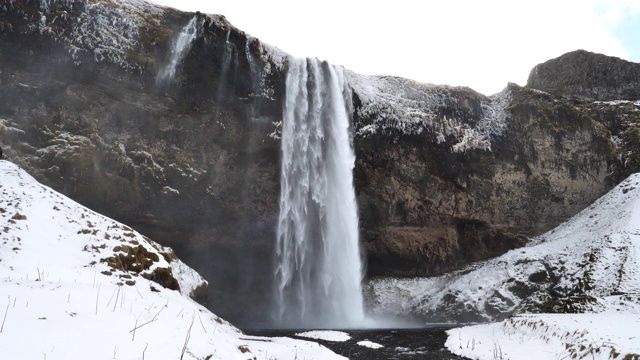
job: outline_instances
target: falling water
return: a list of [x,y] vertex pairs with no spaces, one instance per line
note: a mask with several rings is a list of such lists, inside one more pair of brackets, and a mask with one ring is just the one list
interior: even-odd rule
[[177,38],[173,42],[171,50],[171,57],[169,63],[163,68],[159,72],[156,77],[156,83],[164,83],[173,80],[178,64],[182,62],[188,51],[193,41],[197,35],[197,30],[199,26],[199,22],[195,15],[181,31]]
[[362,268],[359,247],[358,220],[352,173],[355,158],[349,133],[351,100],[345,84],[342,69],[316,59],[291,59],[286,82],[286,99],[282,135],[282,157],[280,210],[277,234],[277,263],[275,272],[277,317],[280,327],[297,328],[341,328],[358,327],[363,321],[363,301],[361,287]]
[[[231,32],[232,31],[228,30],[225,39],[224,46],[220,71],[220,80],[218,81],[218,85],[215,100],[219,107],[222,103],[222,102],[227,94],[228,79],[227,78],[229,74],[232,62],[234,55],[234,45],[229,41]],[[232,73],[232,80],[236,79],[235,78],[235,73]]]

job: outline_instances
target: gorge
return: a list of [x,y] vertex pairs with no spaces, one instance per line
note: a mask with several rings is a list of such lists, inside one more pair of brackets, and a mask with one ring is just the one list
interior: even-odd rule
[[[273,326],[272,311],[279,301],[301,314],[295,287],[289,282],[291,262],[274,278],[276,247],[285,259],[301,259],[322,240],[292,249],[284,244],[301,233],[287,220],[304,212],[318,213],[301,224],[316,231],[319,216],[346,223],[339,232],[361,240],[362,250],[351,244],[345,249],[326,248],[325,261],[304,259],[306,272],[339,270],[334,251],[348,259],[345,264],[356,277],[339,279],[358,286],[362,270],[366,278],[436,276],[500,255],[559,225],[586,207],[632,173],[640,171],[637,80],[640,65],[580,50],[560,56],[533,69],[526,87],[508,83],[502,93],[486,96],[466,87],[426,84],[389,76],[366,76],[317,61],[295,59],[232,26],[222,15],[185,13],[136,0],[70,1],[0,1],[0,141],[5,155],[41,182],[88,207],[128,225],[174,251],[209,281],[207,293],[200,294],[200,300],[223,317],[243,327]],[[321,145],[315,132],[306,140],[289,138],[288,111],[313,114],[328,132],[327,118],[341,121],[340,127],[350,134],[339,143],[347,164],[333,163],[322,171],[344,172],[341,183],[323,183],[333,176],[311,176],[308,190],[303,182],[282,183],[282,172],[299,175],[297,168],[309,166],[286,157],[287,141],[308,142],[310,161],[313,146],[323,148],[318,154],[328,160],[339,147]],[[289,106],[289,97],[312,100],[332,98],[326,113]],[[303,197],[323,197],[326,205],[302,206]],[[296,95],[288,89],[293,80],[304,84]],[[280,300],[268,301],[279,287],[284,289]],[[365,303],[371,304],[368,282],[364,284]],[[344,154],[345,141],[352,143],[354,154]],[[357,295],[343,295],[354,300],[353,310],[361,301]],[[286,204],[284,193],[300,196]],[[356,194],[347,191],[351,175]],[[331,210],[337,201],[344,202],[338,211]],[[430,315],[415,306],[417,316]],[[361,251],[366,263],[361,267],[358,257]],[[339,284],[327,278],[328,287]]]

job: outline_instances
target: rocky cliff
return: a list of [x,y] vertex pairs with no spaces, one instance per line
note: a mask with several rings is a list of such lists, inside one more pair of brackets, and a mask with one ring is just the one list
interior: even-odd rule
[[[468,89],[432,86],[398,79],[379,79],[385,86],[354,86],[356,97],[356,142],[357,160],[356,175],[364,239],[367,247],[370,275],[397,275],[401,276],[432,275],[455,269],[470,262],[486,259],[525,244],[528,238],[549,230],[585,207],[617,183],[631,168],[628,161],[637,153],[637,147],[622,145],[630,142],[632,137],[625,135],[638,121],[638,103],[630,102],[615,103],[587,102],[579,104],[540,90],[510,84],[500,93],[487,97]],[[375,91],[380,88],[400,96],[385,103]],[[613,124],[626,123],[616,130]]]
[[637,64],[614,57],[594,53],[583,50],[578,50],[566,54],[538,65],[532,69],[527,82],[527,86],[549,92],[564,97],[589,101],[597,100],[606,101],[625,99],[640,99],[640,68]]
[[[265,319],[271,280],[272,253],[280,187],[279,140],[288,56],[233,27],[223,16],[181,12],[136,0],[60,1],[0,0],[0,144],[8,156],[40,181],[90,207],[131,226],[173,249],[209,281],[209,306],[240,325]],[[559,224],[607,191],[634,167],[640,166],[637,98],[627,85],[616,97],[619,101],[582,94],[579,99],[541,85],[559,81],[554,74],[563,69],[552,61],[523,88],[510,83],[503,92],[488,97],[467,88],[429,85],[398,78],[364,76],[346,73],[353,95],[354,142],[357,156],[354,176],[360,210],[362,236],[370,275],[433,275],[500,254]],[[574,76],[552,86],[559,89],[572,89]],[[184,52],[175,51],[183,34],[190,34]],[[606,66],[594,67],[589,74],[600,79]],[[579,68],[598,61],[580,62],[574,59],[571,66]],[[639,65],[625,62],[620,67],[637,69]],[[602,56],[580,52],[588,59]],[[590,80],[583,83],[584,90],[594,85]],[[607,58],[613,65],[623,60]]]
[[[210,281],[209,305],[215,307],[241,303],[248,293],[266,292],[269,287],[267,276],[259,282],[247,282],[243,276],[248,273],[269,274],[271,265],[271,243],[278,212],[279,173],[279,143],[274,135],[281,119],[282,61],[277,52],[233,27],[221,16],[184,13],[135,1],[1,1],[0,6],[0,127],[1,145],[7,156],[41,181],[93,209],[124,222],[166,245],[172,246]],[[159,80],[158,74],[171,63],[172,51],[181,32],[194,17],[197,21],[196,36],[173,78]],[[234,306],[220,312],[224,313],[240,307]]]
[[637,314],[640,303],[640,258],[638,249],[640,245],[640,174],[633,174],[587,208],[556,228],[532,240],[527,246],[509,252],[503,255],[439,277],[404,279],[377,279],[369,283],[374,306],[380,313],[417,314],[432,321],[477,322],[501,320],[518,313],[574,313],[627,314]]

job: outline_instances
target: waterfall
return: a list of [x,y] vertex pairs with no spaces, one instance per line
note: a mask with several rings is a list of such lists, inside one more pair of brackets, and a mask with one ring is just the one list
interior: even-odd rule
[[[228,92],[227,90],[228,82],[227,78],[230,71],[231,66],[234,61],[234,45],[229,41],[230,37],[231,30],[228,30],[226,34],[224,45],[224,49],[222,57],[220,72],[220,80],[219,80],[215,99],[217,106],[221,106],[226,97]],[[232,80],[235,81],[235,74],[234,72]],[[216,112],[216,118],[218,115]]]
[[277,237],[275,281],[276,291],[277,321],[280,327],[295,328],[341,328],[358,327],[364,320],[361,283],[362,269],[359,244],[357,207],[352,176],[355,159],[350,133],[351,98],[341,69],[315,59],[291,59],[286,81],[286,97],[282,135],[281,197]]
[[195,15],[181,31],[177,38],[174,41],[171,48],[171,57],[169,63],[159,71],[156,77],[156,83],[162,83],[173,81],[178,64],[180,64],[186,55],[191,46],[192,42],[197,35],[197,31],[200,24]]

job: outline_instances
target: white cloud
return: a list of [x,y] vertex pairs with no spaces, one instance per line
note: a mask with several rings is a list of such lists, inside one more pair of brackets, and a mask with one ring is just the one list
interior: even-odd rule
[[534,65],[572,50],[583,49],[628,59],[628,53],[612,32],[618,22],[630,13],[640,11],[640,0],[541,0],[534,2],[523,2],[495,0],[475,1],[458,0],[448,1],[429,1],[397,0],[392,1],[328,0],[310,6],[305,3],[289,0],[216,2],[192,0],[155,0],[161,3],[192,11],[223,14],[235,25],[248,33],[297,56],[311,56],[329,60],[360,73],[397,75],[425,82],[465,85],[487,94],[499,91],[510,81],[524,85],[530,70]]
[[640,12],[640,0],[600,0],[595,2],[594,11],[598,14],[600,19],[609,27],[614,29],[617,27],[618,23],[629,17],[638,15]]

